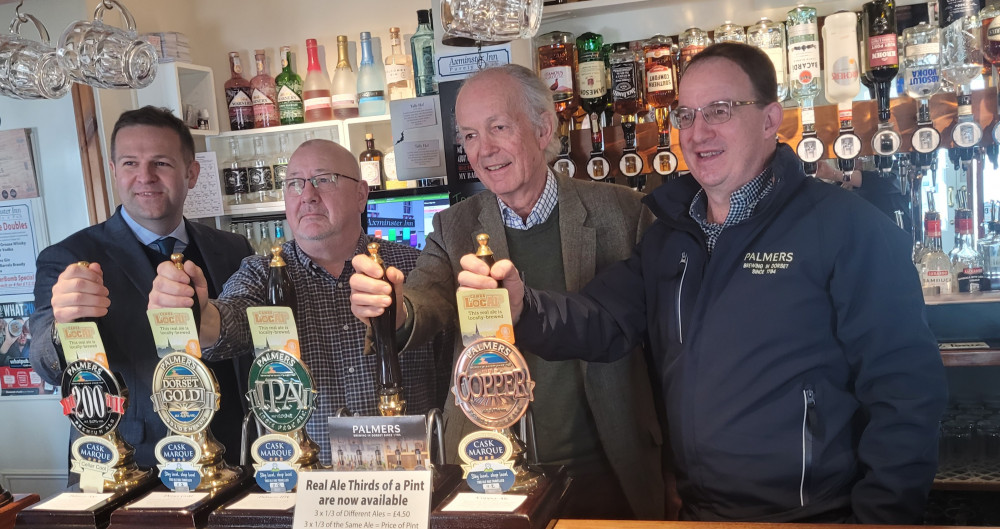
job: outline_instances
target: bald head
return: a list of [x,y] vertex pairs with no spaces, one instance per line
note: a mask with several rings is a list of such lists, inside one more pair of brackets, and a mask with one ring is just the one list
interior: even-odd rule
[[342,146],[332,141],[323,139],[313,139],[302,143],[294,152],[289,161],[289,167],[293,165],[297,157],[301,158],[307,153],[318,156],[328,161],[326,165],[331,166],[325,168],[327,171],[348,176],[353,178],[360,179],[360,169],[357,161],[351,152]]

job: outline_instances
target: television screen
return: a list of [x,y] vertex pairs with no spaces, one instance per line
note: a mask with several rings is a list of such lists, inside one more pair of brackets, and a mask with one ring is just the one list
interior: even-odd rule
[[447,208],[450,204],[448,192],[430,194],[373,198],[369,199],[367,206],[367,233],[381,239],[409,245],[420,250],[424,249],[426,236],[433,230],[432,219],[434,214]]

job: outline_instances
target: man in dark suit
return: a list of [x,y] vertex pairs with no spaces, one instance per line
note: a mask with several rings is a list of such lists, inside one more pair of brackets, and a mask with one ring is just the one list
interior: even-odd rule
[[[641,195],[625,187],[556,177],[546,166],[559,150],[550,91],[531,70],[514,65],[484,70],[464,82],[455,109],[460,140],[478,177],[488,189],[436,215],[424,250],[402,288],[397,287],[399,328],[409,335],[402,352],[423,343],[447,324],[455,323],[456,358],[462,349],[455,295],[461,256],[475,250],[477,233],[490,234],[489,245],[497,259],[509,258],[525,267],[527,282],[563,291],[576,291],[588,282],[597,271],[627,256],[652,217],[640,204]],[[540,462],[566,466],[574,481],[559,517],[663,519],[665,494],[660,468],[662,439],[644,359],[640,350],[615,363],[546,362],[529,350],[523,350],[536,386],[532,405]],[[364,275],[381,275],[362,255],[352,261],[357,272],[351,279],[353,312],[363,320],[381,313],[390,301],[385,283]],[[457,442],[476,429],[451,399],[445,403],[446,447],[448,460],[457,460]],[[389,269],[390,281],[402,283],[402,273]]]
[[[165,109],[147,107],[123,113],[115,125],[111,140],[111,173],[121,205],[109,220],[82,230],[40,252],[37,262],[37,278],[34,291],[36,310],[30,321],[34,336],[29,354],[33,368],[49,383],[59,385],[66,362],[53,331],[55,322],[69,322],[85,318],[96,318],[111,370],[121,374],[130,392],[129,407],[118,428],[123,438],[136,449],[135,459],[141,468],[156,466],[154,445],[169,433],[152,407],[151,394],[152,376],[158,359],[146,313],[147,299],[155,274],[155,266],[168,258],[171,251],[180,252],[207,271],[211,296],[218,294],[226,280],[253,251],[246,238],[183,219],[183,206],[188,190],[195,186],[200,168],[194,157],[194,141],[187,126]],[[232,361],[208,362],[219,382],[222,400],[210,428],[226,449],[225,459],[233,464],[239,460],[241,421],[245,411],[242,398],[247,372]],[[78,261],[89,261],[89,268],[76,265]]]

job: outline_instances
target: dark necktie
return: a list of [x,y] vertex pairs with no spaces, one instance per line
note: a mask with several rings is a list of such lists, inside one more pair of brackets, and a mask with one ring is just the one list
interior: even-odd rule
[[177,239],[171,236],[167,236],[156,240],[151,243],[151,246],[164,256],[169,257],[172,253]]

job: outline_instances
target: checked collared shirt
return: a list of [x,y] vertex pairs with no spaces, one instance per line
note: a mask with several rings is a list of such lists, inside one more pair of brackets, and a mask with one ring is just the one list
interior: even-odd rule
[[707,200],[704,189],[700,189],[696,194],[689,209],[689,214],[699,225],[705,234],[708,252],[712,252],[719,236],[725,228],[737,225],[750,217],[753,213],[757,205],[773,188],[774,181],[771,168],[767,167],[764,171],[733,192],[730,198],[730,207],[726,220],[721,224],[715,224],[710,222],[707,217]]

